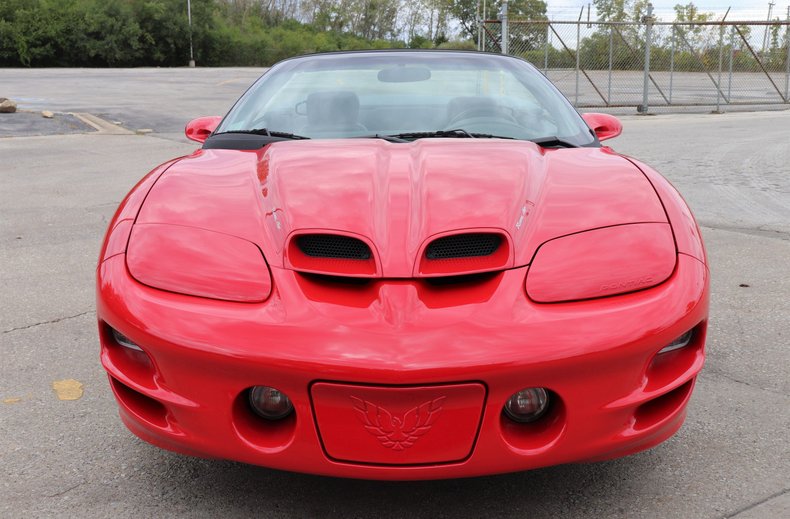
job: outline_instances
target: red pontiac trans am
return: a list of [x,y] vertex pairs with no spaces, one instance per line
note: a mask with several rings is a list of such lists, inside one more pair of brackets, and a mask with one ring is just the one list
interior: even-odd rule
[[689,209],[670,183],[649,167],[599,143],[620,134],[621,124],[610,114],[579,114],[535,68],[517,58],[472,52],[375,51],[304,56],[277,63],[248,90],[225,117],[204,117],[187,124],[186,136],[203,144],[200,150],[156,167],[125,197],[108,229],[97,270],[97,308],[102,361],[127,428],[147,442],[181,453],[234,460],[286,470],[354,478],[387,479],[452,478],[523,470],[562,463],[610,459],[653,447],[678,431],[703,360],[708,313],[709,271],[700,232]]

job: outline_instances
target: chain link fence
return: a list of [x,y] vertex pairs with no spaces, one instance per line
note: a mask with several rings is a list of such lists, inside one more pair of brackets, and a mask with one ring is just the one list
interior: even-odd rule
[[[645,23],[566,21],[507,21],[507,54],[524,58],[544,73],[578,108],[633,107],[644,113],[665,107],[709,107],[717,111],[725,111],[728,107],[764,105],[790,105],[790,21],[752,22],[654,23],[648,18]],[[502,22],[494,20],[482,22],[481,51],[502,52]]]

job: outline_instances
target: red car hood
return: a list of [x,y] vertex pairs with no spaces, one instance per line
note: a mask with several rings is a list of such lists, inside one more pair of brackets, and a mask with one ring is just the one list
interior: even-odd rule
[[422,139],[409,144],[391,143],[382,140],[350,139],[278,142],[256,151],[201,150],[171,166],[153,187],[138,217],[137,223],[165,223],[192,226],[234,235],[258,244],[272,267],[284,266],[283,249],[289,235],[297,230],[327,230],[365,236],[377,249],[384,277],[411,277],[419,247],[436,234],[466,229],[498,230],[510,237],[514,249],[513,266],[528,265],[537,247],[548,239],[589,229],[627,223],[667,221],[664,209],[651,184],[635,165],[605,148],[543,149],[531,142],[487,139]]

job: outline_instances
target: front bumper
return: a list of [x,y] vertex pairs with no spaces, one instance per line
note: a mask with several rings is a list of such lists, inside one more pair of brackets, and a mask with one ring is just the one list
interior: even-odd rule
[[[681,426],[697,373],[702,369],[708,304],[708,271],[701,261],[680,253],[673,277],[658,287],[626,295],[576,303],[534,304],[524,294],[525,267],[500,273],[468,286],[436,286],[416,281],[378,281],[356,286],[327,285],[287,270],[273,269],[275,293],[263,304],[229,303],[167,293],[141,285],[128,276],[123,253],[102,261],[98,271],[97,305],[102,347],[101,358],[118,401],[122,419],[132,432],[150,443],[182,453],[228,459],[298,472],[371,479],[424,479],[461,477],[523,470],[569,462],[607,459],[640,451],[666,440]],[[468,455],[445,462],[390,463],[366,462],[364,450],[350,462],[330,457],[314,414],[313,386],[326,383],[402,389],[473,383],[485,389]],[[502,407],[511,394],[524,387],[546,387],[556,396],[548,415],[535,423],[517,424],[502,415]],[[249,412],[245,391],[253,385],[273,385],[292,399],[296,412],[280,422],[267,422]],[[687,347],[655,357],[660,348],[695,326],[694,341]],[[108,326],[120,331],[146,350],[141,354],[113,342]],[[359,422],[337,421],[332,427],[361,428]]]

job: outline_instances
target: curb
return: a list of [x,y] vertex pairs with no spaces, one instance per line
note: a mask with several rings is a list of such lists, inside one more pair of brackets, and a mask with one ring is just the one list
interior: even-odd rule
[[69,113],[84,123],[95,129],[99,134],[120,135],[134,135],[134,132],[89,113]]

